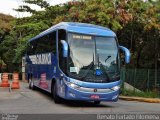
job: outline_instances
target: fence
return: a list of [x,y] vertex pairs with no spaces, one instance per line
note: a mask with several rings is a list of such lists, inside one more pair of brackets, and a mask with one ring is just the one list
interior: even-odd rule
[[149,69],[127,69],[123,68],[122,70],[121,68],[121,78],[123,82],[122,87],[123,88],[127,87],[126,86],[125,83],[133,88],[133,89],[130,90],[136,91],[137,90],[145,92],[151,92],[149,91],[157,93],[159,96],[160,98],[160,68],[159,70]]

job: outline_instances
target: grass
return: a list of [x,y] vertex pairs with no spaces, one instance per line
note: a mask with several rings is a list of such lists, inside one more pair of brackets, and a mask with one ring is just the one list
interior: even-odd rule
[[157,95],[159,94],[151,91],[141,92],[139,92],[131,90],[121,89],[121,95],[126,96],[133,96],[138,97],[151,98],[160,98],[160,95]]

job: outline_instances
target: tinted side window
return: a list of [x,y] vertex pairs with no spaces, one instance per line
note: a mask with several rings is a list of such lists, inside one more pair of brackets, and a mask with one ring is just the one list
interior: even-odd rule
[[50,45],[49,36],[47,35],[45,36],[44,36],[40,38],[37,40],[36,39],[37,45],[35,53],[37,54],[40,53],[45,53],[49,51]]
[[61,42],[61,40],[66,40],[66,31],[64,30],[59,30],[58,33],[58,45],[59,59],[59,65],[61,69],[64,73],[68,73],[65,71],[67,70],[67,66],[65,65],[67,65],[66,61],[67,62],[66,58],[63,57],[63,48]]
[[28,44],[27,50],[27,54],[31,55],[41,53],[53,52],[55,55],[56,51],[56,32],[52,32],[54,33],[51,33],[38,39],[33,41]]
[[37,45],[35,41],[31,41],[33,42],[28,43],[27,48],[27,53],[28,55],[32,55],[35,54],[36,47]]
[[51,39],[53,43],[52,42],[52,47],[51,52],[52,50],[55,55],[56,53],[56,45],[57,47],[56,42],[56,31],[52,33],[51,32],[50,37]]

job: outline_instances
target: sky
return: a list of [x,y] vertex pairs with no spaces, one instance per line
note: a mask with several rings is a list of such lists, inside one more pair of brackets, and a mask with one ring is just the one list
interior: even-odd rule
[[[18,6],[23,4],[24,6],[23,0],[0,0],[0,13],[2,13],[14,16],[15,17],[23,17],[31,15],[28,13],[19,13],[13,10],[13,8],[18,8]],[[49,5],[54,5],[64,3],[68,1],[72,1],[70,0],[45,0],[47,1],[51,4]],[[39,9],[41,8],[35,5],[32,5],[31,8],[33,8],[37,10],[41,10]]]

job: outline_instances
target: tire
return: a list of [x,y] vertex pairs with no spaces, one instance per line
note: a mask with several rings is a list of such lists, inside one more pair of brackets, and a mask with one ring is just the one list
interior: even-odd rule
[[30,77],[29,79],[29,89],[35,90],[35,87],[32,79]]
[[99,105],[101,101],[94,101],[95,106],[96,105]]
[[62,98],[60,98],[57,94],[56,90],[57,88],[56,83],[54,83],[52,87],[52,95],[55,103],[58,104],[62,102]]

